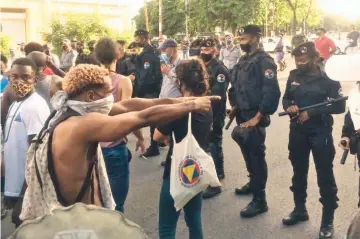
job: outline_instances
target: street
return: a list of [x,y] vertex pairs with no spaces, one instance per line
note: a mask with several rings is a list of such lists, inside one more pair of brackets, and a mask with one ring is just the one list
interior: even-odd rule
[[[312,159],[308,179],[308,197],[307,206],[311,220],[292,227],[283,226],[281,220],[291,212],[294,206],[292,194],[289,188],[291,183],[292,169],[288,156],[287,146],[288,142],[289,122],[289,117],[278,117],[276,112],[271,119],[273,123],[267,128],[266,155],[269,173],[267,185],[267,196],[269,211],[253,219],[241,219],[239,213],[250,201],[252,196],[239,197],[234,194],[234,189],[248,182],[246,167],[238,145],[230,138],[234,123],[228,131],[224,130],[224,138],[223,145],[225,157],[225,168],[226,178],[222,181],[223,187],[223,192],[215,198],[203,201],[202,219],[204,238],[229,239],[299,239],[308,238],[313,239],[318,238],[321,216],[321,205],[319,201],[319,190],[317,184],[316,173]],[[129,194],[125,206],[125,214],[129,219],[143,227],[150,238],[158,238],[158,205],[163,169],[159,164],[165,159],[168,148],[161,149],[161,156],[146,160],[139,158],[137,153],[133,152],[136,146],[134,137],[130,136],[129,148],[134,154],[131,162],[130,187]],[[350,155],[345,165],[340,165],[340,159],[342,152],[337,145],[340,139],[344,115],[336,115],[333,134],[337,153],[334,162],[334,170],[338,188],[339,206],[335,215],[335,239],[343,239],[345,235],[350,222],[357,212],[359,174],[358,169],[354,170],[354,156]],[[9,214],[2,222],[1,238],[5,238],[11,234],[14,229],[10,221],[11,215]],[[177,238],[182,239],[188,238],[188,230],[181,214],[177,229]],[[289,70],[279,74],[279,82],[283,94]],[[345,96],[354,85],[354,82],[342,83]],[[289,68],[294,67],[293,59],[287,56]],[[144,134],[148,136],[149,129],[143,129]],[[281,101],[278,111],[282,111]]]

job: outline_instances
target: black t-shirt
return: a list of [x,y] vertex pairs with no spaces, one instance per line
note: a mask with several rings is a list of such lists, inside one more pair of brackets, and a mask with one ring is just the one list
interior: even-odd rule
[[354,32],[350,32],[347,37],[348,39],[352,40],[352,41],[349,46],[351,47],[355,47],[358,46],[358,40],[360,37],[360,33],[357,31],[352,31]]
[[[188,130],[188,116],[186,116],[171,122],[165,125],[160,126],[157,128],[163,135],[170,136],[171,140],[170,141],[170,146],[168,154],[167,153],[165,168],[163,178],[166,179],[170,177],[171,165],[171,158],[173,150],[173,145],[172,134],[174,131],[175,139],[177,143],[184,139],[187,134]],[[207,138],[212,126],[213,115],[211,111],[204,113],[192,113],[192,133],[202,149],[207,150]]]

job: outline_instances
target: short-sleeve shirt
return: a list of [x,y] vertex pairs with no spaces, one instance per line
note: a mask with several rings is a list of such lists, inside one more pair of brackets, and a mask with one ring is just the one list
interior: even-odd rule
[[4,156],[6,173],[5,176],[6,180],[5,191],[5,196],[18,197],[24,181],[26,154],[29,146],[28,141],[28,136],[38,134],[42,128],[46,120],[50,114],[50,111],[46,102],[40,95],[35,92],[26,99],[20,102],[14,101],[10,107],[5,126],[4,135]]
[[347,37],[347,38],[351,40],[350,45],[348,46],[353,47],[359,46],[358,45],[358,40],[360,37],[360,33],[357,31],[352,31],[354,32],[350,32]]
[[328,60],[329,59],[331,55],[330,54],[331,49],[336,49],[335,42],[326,36],[325,36],[321,38],[317,38],[314,43],[316,48],[319,52],[321,57],[322,57],[326,60]]
[[[174,144],[172,138],[172,133],[176,134],[175,135],[175,139],[177,143],[184,139],[187,134],[188,130],[188,116],[186,116],[171,122],[165,125],[160,126],[157,128],[163,135],[170,136],[171,140],[170,141],[170,147],[167,155],[166,160],[165,168],[163,178],[166,179],[170,177],[171,165],[171,158],[173,151]],[[212,126],[212,122],[213,118],[211,111],[204,113],[192,113],[192,133],[202,149],[206,151],[207,145],[207,138]]]

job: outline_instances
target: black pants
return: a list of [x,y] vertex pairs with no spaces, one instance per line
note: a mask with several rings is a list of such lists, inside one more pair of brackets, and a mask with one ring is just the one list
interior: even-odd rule
[[332,132],[332,128],[319,125],[311,128],[305,125],[301,125],[293,122],[290,127],[289,146],[288,144],[289,154],[289,158],[292,164],[293,168],[292,186],[290,188],[293,193],[295,205],[305,204],[307,196],[306,189],[307,191],[307,180],[309,165],[310,150],[312,152],[317,173],[317,179],[320,190],[320,201],[325,209],[336,209],[338,205],[337,188],[333,172],[333,162],[335,154],[335,149],[333,143]]
[[239,145],[246,163],[247,170],[249,174],[251,187],[253,188],[255,195],[260,193],[265,190],[267,180],[268,172],[267,166],[265,158],[265,153],[266,147],[264,142],[265,142],[266,135],[265,128],[257,126],[245,129],[240,127],[241,126],[236,126],[232,133],[232,137],[237,143]]
[[209,134],[208,139],[208,148],[214,161],[215,166],[218,173],[220,172],[218,171],[223,169],[223,162],[224,160],[222,143],[223,141],[223,129],[225,122],[225,106],[220,109],[214,108],[213,113],[213,125],[212,129]]
[[[159,93],[158,92],[150,93],[141,93],[139,91],[137,97],[141,98],[150,99],[157,98],[159,97]],[[154,141],[153,138],[153,137],[156,127],[150,127],[150,136],[151,142],[150,147],[156,150],[158,150],[158,142]]]

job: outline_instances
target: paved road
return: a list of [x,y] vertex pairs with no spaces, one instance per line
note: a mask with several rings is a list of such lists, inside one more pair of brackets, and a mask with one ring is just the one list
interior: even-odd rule
[[[243,158],[237,146],[230,136],[232,127],[224,133],[224,146],[226,178],[223,182],[223,193],[217,197],[203,202],[203,222],[204,238],[229,239],[302,239],[306,238],[313,239],[317,238],[321,217],[321,205],[318,200],[319,194],[316,178],[316,174],[313,163],[311,163],[308,182],[308,201],[307,205],[310,216],[310,220],[294,227],[284,227],[281,223],[281,219],[293,209],[292,195],[289,189],[292,175],[292,168],[288,159],[288,154],[287,150],[289,122],[287,117],[280,118],[275,115],[272,119],[272,123],[267,132],[267,160],[269,171],[269,177],[267,187],[267,195],[269,207],[269,212],[252,219],[241,219],[239,215],[240,210],[251,200],[250,196],[240,197],[233,195],[234,188],[248,182],[247,174]],[[142,226],[151,238],[157,238],[158,205],[163,168],[159,166],[160,162],[165,159],[167,149],[162,149],[161,156],[147,160],[147,161],[134,157],[131,163],[131,182],[129,195],[125,207],[125,212],[127,217]],[[345,166],[340,165],[341,150],[337,149],[336,159],[334,163],[334,169],[339,191],[338,195],[340,199],[339,206],[335,218],[335,239],[343,239],[348,226],[357,211],[357,197],[358,172],[354,170],[354,162],[353,157],[349,157]],[[335,142],[339,142],[344,115],[335,116],[334,135]],[[188,232],[182,215],[177,227],[177,238],[182,239],[188,238]],[[2,238],[6,238],[13,230],[8,218],[2,222]],[[282,93],[285,87],[287,73],[279,73]],[[355,83],[347,83],[343,85],[345,95]],[[131,137],[130,149],[134,149],[134,141]]]

